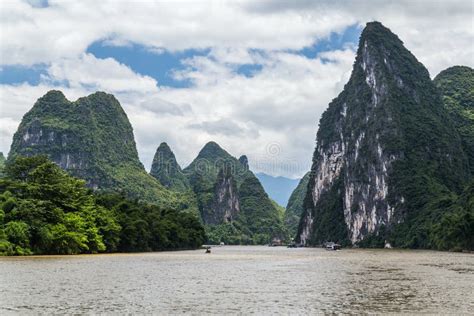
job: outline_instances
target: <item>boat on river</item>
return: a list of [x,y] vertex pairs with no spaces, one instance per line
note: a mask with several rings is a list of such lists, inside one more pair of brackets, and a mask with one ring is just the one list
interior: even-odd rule
[[333,242],[328,242],[326,243],[325,244],[325,249],[327,250],[331,250],[336,251],[334,250],[339,250],[341,249],[341,245]]

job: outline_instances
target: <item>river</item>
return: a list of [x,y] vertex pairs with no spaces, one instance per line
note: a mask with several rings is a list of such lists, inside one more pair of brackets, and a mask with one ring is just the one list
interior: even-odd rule
[[171,252],[66,256],[0,257],[0,314],[60,314],[135,313],[176,314],[181,313],[204,314],[292,314],[385,312],[398,313],[474,313],[474,255],[470,254],[427,251],[344,249],[340,251],[307,248],[289,249],[281,247],[246,246],[213,247],[211,254],[205,254],[204,250]]

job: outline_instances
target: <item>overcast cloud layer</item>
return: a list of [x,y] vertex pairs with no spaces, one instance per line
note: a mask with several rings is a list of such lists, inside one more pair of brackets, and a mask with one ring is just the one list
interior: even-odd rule
[[[226,1],[176,1],[163,3],[115,1],[48,1],[15,1],[7,0],[0,3],[0,62],[3,67],[10,65],[29,67],[46,64],[46,71],[37,85],[22,83],[0,85],[0,151],[8,152],[12,137],[22,117],[41,96],[51,89],[61,89],[71,101],[100,89],[114,94],[123,105],[132,123],[141,160],[148,169],[159,142],[167,141],[183,166],[187,165],[207,141],[214,140],[235,156],[248,154],[252,170],[293,177],[301,176],[310,166],[318,120],[327,105],[342,89],[349,77],[355,54],[355,46],[351,43],[308,57],[298,51],[326,39],[333,33],[341,33],[355,25],[362,27],[367,21],[378,20],[397,34],[434,76],[443,69],[456,64],[474,66],[473,3],[469,1],[236,1],[231,3]],[[187,88],[163,86],[153,78],[139,73],[112,58],[100,59],[87,52],[87,48],[99,40],[117,46],[137,44],[159,55],[164,51],[177,52],[192,49],[208,50],[208,54],[183,58],[180,63],[185,66],[171,73],[174,79],[191,82]],[[240,65],[259,65],[251,76],[238,71]]]

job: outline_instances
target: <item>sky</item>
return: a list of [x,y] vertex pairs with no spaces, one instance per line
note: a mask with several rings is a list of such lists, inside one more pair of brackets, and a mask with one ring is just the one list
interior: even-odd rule
[[164,140],[170,145],[182,167],[187,166],[208,141],[215,141],[234,156],[247,155],[252,170],[276,176],[300,177],[310,169],[319,119],[329,102],[341,92],[350,75],[360,34],[366,23],[377,19],[399,36],[406,46],[427,68],[433,77],[445,68],[455,65],[474,66],[474,51],[473,2],[469,0],[333,1],[265,1],[112,1],[2,0],[0,4],[0,151],[6,154],[22,117],[43,94],[52,89],[62,90],[70,101],[97,91],[112,93],[122,104],[132,124],[140,158],[146,169],[150,167],[156,148]]

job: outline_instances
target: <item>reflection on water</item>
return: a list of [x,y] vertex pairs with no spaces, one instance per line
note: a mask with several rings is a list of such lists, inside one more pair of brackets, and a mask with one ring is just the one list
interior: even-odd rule
[[22,314],[27,313],[152,313],[170,314],[188,312],[199,314],[246,313],[269,314],[305,314],[331,312],[341,313],[382,312],[405,313],[410,312],[445,313],[472,313],[474,309],[474,255],[468,254],[423,251],[367,250],[358,249],[333,252],[317,249],[298,249],[240,246],[213,247],[212,254],[204,254],[204,250],[162,253],[0,258],[0,315],[9,312]]

